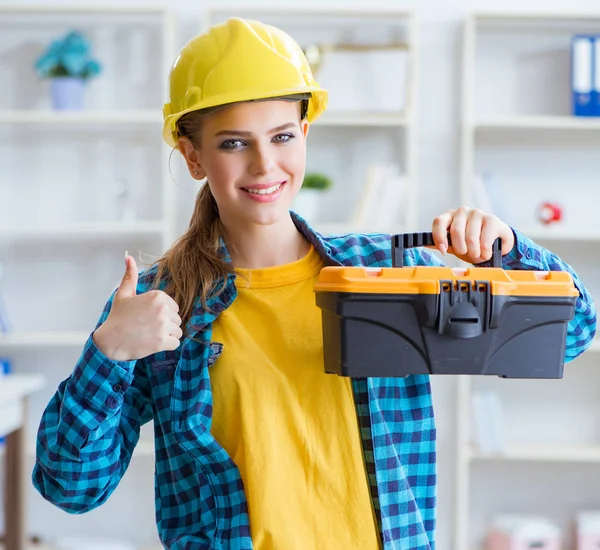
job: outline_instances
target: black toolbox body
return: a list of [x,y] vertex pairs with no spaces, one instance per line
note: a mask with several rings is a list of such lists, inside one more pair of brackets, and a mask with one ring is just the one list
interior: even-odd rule
[[[491,268],[473,268],[465,271],[477,277],[454,277],[438,280],[439,291],[435,293],[411,293],[357,292],[355,284],[350,291],[328,289],[323,284],[315,286],[317,306],[322,310],[322,322],[325,372],[351,377],[398,377],[416,374],[446,374],[493,375],[508,378],[562,378],[568,323],[573,317],[577,292],[569,273],[561,272],[543,273],[532,282],[525,283],[528,295],[493,294],[494,282],[500,276],[501,248],[498,240],[494,247],[494,257]],[[422,277],[429,273],[439,273],[440,268],[402,268],[403,249],[409,246],[425,246],[434,243],[430,233],[393,236],[394,268],[383,268],[378,271],[394,276],[389,270],[409,270],[411,275]],[[545,294],[545,285],[559,276],[560,282],[558,290]],[[369,268],[333,268],[324,270],[364,270]],[[373,288],[371,279],[364,277],[365,281]],[[516,286],[524,288],[522,281]]]

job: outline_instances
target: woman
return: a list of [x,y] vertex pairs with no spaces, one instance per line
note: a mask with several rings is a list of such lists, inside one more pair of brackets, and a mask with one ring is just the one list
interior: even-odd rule
[[[350,379],[324,374],[320,312],[314,302],[313,284],[323,265],[390,266],[390,235],[322,237],[288,209],[303,183],[308,127],[326,108],[327,95],[315,81],[299,46],[277,28],[233,18],[208,30],[185,46],[171,71],[169,104],[165,105],[164,139],[182,153],[193,178],[208,181],[200,190],[188,231],[154,267],[139,276],[133,257],[126,257],[126,275],[107,305],[70,378],[63,382],[41,418],[33,483],[47,499],[71,513],[82,513],[100,505],[110,496],[127,467],[142,424],[154,419],[156,454],[155,487],[158,531],[166,549],[307,549],[311,548],[427,550],[435,547],[436,456],[434,419],[428,377]],[[495,238],[502,237],[504,268],[570,270],[580,293],[567,338],[566,361],[584,351],[594,335],[596,319],[591,297],[568,265],[495,217],[461,207],[438,216],[431,225],[437,248],[479,265],[490,259]],[[405,265],[432,265],[438,261],[424,249],[409,249],[405,255]],[[448,250],[447,231],[454,245]]]

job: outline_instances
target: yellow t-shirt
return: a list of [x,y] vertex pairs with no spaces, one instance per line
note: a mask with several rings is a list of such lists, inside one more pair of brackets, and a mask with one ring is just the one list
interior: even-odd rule
[[315,302],[313,284],[323,264],[314,247],[305,258],[290,264],[269,268],[237,271],[248,278],[237,277],[238,295],[232,306],[218,317],[213,326],[213,341],[224,343],[222,354],[210,371],[214,403],[212,433],[239,468],[248,502],[252,540],[256,550],[309,550],[313,549],[374,550],[379,548],[379,539],[368,487],[350,379],[324,373],[322,350],[321,313]]

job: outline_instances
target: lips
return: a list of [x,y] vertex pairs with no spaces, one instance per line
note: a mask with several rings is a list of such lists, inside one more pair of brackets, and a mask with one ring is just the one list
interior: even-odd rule
[[265,195],[269,195],[273,193],[278,190],[281,186],[281,184],[276,184],[276,185],[266,188],[258,189],[254,188],[250,189],[246,189],[247,192],[252,194]]
[[281,195],[286,182],[285,180],[281,181],[278,181],[261,184],[255,184],[251,186],[240,188],[246,193],[247,197],[257,202],[263,203],[276,201]]
[[261,184],[257,184],[250,186],[241,188],[245,191],[250,194],[263,196],[267,195],[271,195],[279,190],[286,181],[277,181]]

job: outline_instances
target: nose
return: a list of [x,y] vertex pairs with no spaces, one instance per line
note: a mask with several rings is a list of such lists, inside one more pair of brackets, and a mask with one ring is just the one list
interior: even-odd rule
[[265,175],[270,172],[274,165],[274,160],[266,146],[257,144],[252,151],[250,161],[249,170],[252,175]]

